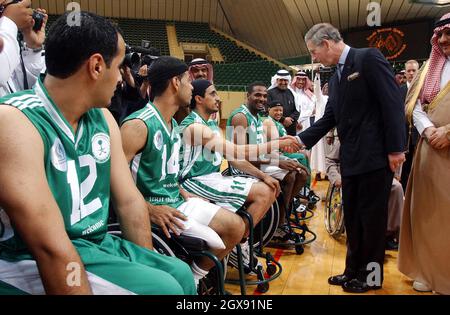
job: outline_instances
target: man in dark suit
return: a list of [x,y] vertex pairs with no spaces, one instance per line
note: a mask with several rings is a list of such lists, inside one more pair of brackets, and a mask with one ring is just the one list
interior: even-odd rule
[[340,156],[343,191],[344,215],[347,238],[347,251],[346,266],[344,274],[330,277],[327,281],[333,285],[341,285],[346,292],[361,293],[381,287],[383,279],[383,268],[387,222],[388,200],[393,178],[393,172],[399,168],[405,159],[404,152],[406,146],[404,117],[404,109],[401,99],[399,87],[395,81],[392,68],[378,49],[352,49],[344,43],[338,30],[330,24],[322,23],[312,27],[305,36],[305,41],[313,59],[325,66],[337,65],[337,71],[329,81],[329,98],[323,118],[299,135],[299,140],[308,148],[312,147],[336,125],[341,144]]

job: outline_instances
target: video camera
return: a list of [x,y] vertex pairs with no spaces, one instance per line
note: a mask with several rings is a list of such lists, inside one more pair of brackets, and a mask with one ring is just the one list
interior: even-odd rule
[[146,49],[141,47],[134,46],[130,46],[126,45],[126,53],[124,63],[124,65],[128,67],[135,72],[138,72],[140,67],[144,65],[150,66],[153,62],[153,61],[157,59],[159,55],[159,51],[155,48]]

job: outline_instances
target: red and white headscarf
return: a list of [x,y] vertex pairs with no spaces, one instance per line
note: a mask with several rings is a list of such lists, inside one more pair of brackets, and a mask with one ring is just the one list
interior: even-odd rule
[[[447,28],[450,28],[450,20],[449,23],[439,26],[434,29],[434,34],[431,40],[432,48],[429,60],[429,69],[425,79],[424,85],[421,92],[420,96],[420,100],[422,104],[430,104],[438,94],[440,91],[441,79],[441,75],[445,65],[447,57],[443,52],[439,45],[438,40],[438,33]],[[447,13],[439,20],[442,21],[446,20],[450,18],[450,13]]]
[[194,76],[193,78],[193,73],[192,69],[197,68],[201,68],[206,67],[208,70],[207,80],[212,83],[213,83],[213,66],[207,60],[200,58],[195,58],[197,59],[193,59],[189,65],[189,74],[192,80],[195,80]]
[[308,97],[308,98],[312,99],[314,95],[314,94],[311,90],[313,84],[305,72],[301,71],[298,71],[291,84],[291,88],[295,91],[299,90],[298,89],[296,85],[299,80],[305,78],[306,78],[306,82],[305,85],[302,90]]

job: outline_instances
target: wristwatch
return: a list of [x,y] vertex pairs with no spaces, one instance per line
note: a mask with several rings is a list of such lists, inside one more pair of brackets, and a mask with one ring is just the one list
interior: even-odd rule
[[27,46],[26,42],[24,42],[24,48],[31,51],[35,53],[38,53],[42,51],[43,50],[43,46],[41,45],[40,47],[36,48],[31,48]]

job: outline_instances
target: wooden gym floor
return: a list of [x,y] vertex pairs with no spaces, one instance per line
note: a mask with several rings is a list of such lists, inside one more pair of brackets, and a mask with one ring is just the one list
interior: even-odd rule
[[[338,286],[332,286],[327,283],[327,279],[332,275],[341,274],[344,270],[346,250],[344,235],[338,241],[328,235],[324,225],[324,202],[319,202],[312,218],[307,223],[309,228],[317,234],[317,238],[313,243],[306,245],[303,255],[296,255],[294,248],[265,248],[265,252],[269,251],[274,257],[278,257],[283,269],[281,276],[270,283],[269,291],[264,295],[340,295],[347,294]],[[421,294],[412,289],[412,281],[398,271],[397,266],[397,251],[386,251],[386,262],[384,268],[385,278],[382,290],[368,291],[367,295],[406,295]],[[329,181],[318,181],[313,188],[319,196],[325,197]],[[238,285],[226,284],[225,289],[233,294],[240,295],[240,289]],[[231,279],[238,279],[238,274],[236,269],[229,267],[227,277]],[[256,290],[256,286],[247,286],[247,295],[261,295]],[[247,276],[248,280],[256,280],[256,277]],[[265,267],[265,261],[260,260]]]

